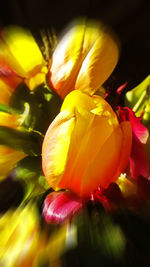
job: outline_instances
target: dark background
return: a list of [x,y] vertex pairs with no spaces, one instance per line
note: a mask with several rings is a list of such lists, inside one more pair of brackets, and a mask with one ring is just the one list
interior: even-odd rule
[[150,58],[150,10],[149,1],[137,0],[128,0],[124,1],[118,0],[73,0],[68,1],[64,0],[60,1],[56,0],[11,0],[9,1],[3,0],[3,4],[1,1],[0,15],[1,27],[10,24],[18,24],[30,28],[35,35],[41,28],[54,27],[56,32],[59,33],[67,23],[74,18],[80,16],[85,16],[89,18],[93,18],[98,19],[111,26],[118,36],[121,41],[121,51],[119,63],[112,76],[110,77],[109,82],[113,87],[117,87],[127,81],[128,83],[127,90],[131,89],[145,78],[149,74]]

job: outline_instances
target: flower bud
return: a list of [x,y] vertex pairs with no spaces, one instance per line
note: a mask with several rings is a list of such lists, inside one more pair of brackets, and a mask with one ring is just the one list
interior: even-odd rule
[[106,188],[110,184],[108,183],[115,181],[127,165],[130,153],[131,147],[132,134],[130,122],[123,122],[119,124],[117,117],[109,104],[100,96],[89,96],[77,90],[75,90],[68,95],[65,99],[60,112],[48,129],[44,139],[42,150],[42,158],[43,170],[48,182],[52,188],[56,189],[57,187],[71,190],[81,196],[89,196],[91,192],[99,186]]
[[49,83],[56,92],[63,98],[71,91],[75,89],[80,90],[87,93],[91,95],[99,88],[110,75],[117,64],[119,51],[118,50],[118,46],[113,37],[104,27],[104,26],[99,23],[93,21],[85,22],[83,19],[79,21],[76,21],[64,35],[53,54],[52,59],[49,70]]
[[[37,44],[30,31],[24,29],[18,26],[10,26],[3,29],[1,34],[0,45],[0,71],[7,68],[8,73],[8,69],[12,70],[20,77],[24,79],[24,80],[31,90],[40,84],[44,82],[47,70],[45,62],[41,52]],[[2,64],[2,62],[5,63],[6,64]]]

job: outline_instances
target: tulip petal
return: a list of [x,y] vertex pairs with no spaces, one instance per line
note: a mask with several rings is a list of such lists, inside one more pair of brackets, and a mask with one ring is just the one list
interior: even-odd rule
[[71,91],[75,89],[82,90],[89,94],[93,94],[102,84],[106,80],[113,70],[118,60],[118,47],[112,37],[107,33],[102,25],[93,21],[86,22],[83,20],[75,22],[67,32],[59,43],[53,55],[52,59],[52,63],[50,66],[50,76],[49,78],[50,86],[63,98]]
[[50,126],[45,136],[42,149],[42,156],[43,160],[42,163],[43,171],[51,187],[55,189],[58,185],[60,179],[64,171],[67,159],[69,146],[70,144],[70,140],[75,121],[74,115],[71,114],[67,111],[62,111],[55,119]]
[[146,149],[147,143],[146,145],[149,135],[148,129],[141,123],[141,119],[136,117],[134,113],[131,109],[124,107],[126,108],[119,108],[119,115],[122,120],[130,121],[132,128],[132,134],[133,132],[132,139],[132,149],[130,157],[130,162],[131,174],[133,178],[137,178],[139,175],[143,175],[144,177],[148,177],[149,169],[149,165],[148,158],[146,153]]
[[21,79],[8,65],[6,61],[3,57],[0,56],[0,80],[3,80],[5,84],[6,83],[9,87],[10,85],[11,91],[15,91],[13,90],[20,84],[22,80]]
[[32,35],[29,31],[22,28],[18,26],[9,26],[2,31],[2,39],[8,50],[10,54],[10,60],[12,56],[12,61],[9,61],[10,65],[20,76],[25,77],[30,74],[36,73],[40,69],[44,62],[43,57],[39,48]]
[[21,81],[22,81],[20,77],[10,68],[8,66],[4,59],[0,57],[0,103],[3,104],[8,104],[11,96],[14,91]]
[[2,145],[0,145],[0,180],[1,180],[8,176],[10,172],[15,166],[17,162],[18,162],[26,156],[24,153],[13,149]]
[[76,78],[82,63],[82,49],[85,31],[85,23],[80,23],[73,26],[66,34],[59,43],[57,47],[53,54],[52,61],[52,63],[50,67],[50,82],[58,94],[63,98],[72,90],[74,89],[75,80]]
[[12,128],[17,128],[19,125],[19,120],[18,116],[15,116],[15,115],[0,111],[0,126],[4,126]]
[[82,179],[81,187],[79,189],[75,187],[75,191],[82,196],[86,196],[88,195],[95,189],[99,186],[106,188],[109,184],[111,182],[116,181],[114,180],[118,177],[114,177],[114,173],[116,169],[117,164],[118,164],[121,153],[122,139],[122,133],[120,127],[118,126],[106,140],[94,159],[93,160],[88,166],[85,171],[84,176]]
[[147,140],[148,140],[149,134],[148,130],[141,122],[141,118],[137,118],[134,113],[132,109],[125,107],[119,107],[119,113],[120,119],[126,121],[130,121],[130,122],[132,126],[132,130],[134,134],[139,141],[140,142],[144,144],[146,144]]
[[[66,186],[72,190],[77,187],[79,191],[80,189],[81,180],[83,180],[84,173],[87,167],[92,163],[93,159],[101,149],[102,146],[112,133],[115,127],[109,124],[107,119],[101,116],[101,117],[94,115],[89,121],[87,125],[85,125],[85,120],[80,114],[77,118],[73,133],[72,134],[72,140],[71,138],[70,148],[68,156],[68,161],[66,167],[65,172],[60,182],[59,186],[62,188],[66,188]],[[81,144],[80,147],[76,146],[77,143]]]
[[[24,266],[34,266],[35,255],[39,249],[41,245],[41,237],[39,233],[40,229],[38,212],[36,206],[31,203],[25,206],[26,207],[21,206],[17,209],[8,211],[0,217],[0,227],[1,243],[0,258],[1,266],[13,267],[13,266],[17,267]],[[39,237],[40,239],[40,245],[39,242]]]
[[115,177],[114,180],[115,181],[125,169],[126,168],[129,161],[130,153],[131,153],[132,141],[132,130],[131,123],[129,122],[122,122],[120,125],[120,126],[122,133],[122,145],[120,159],[117,167],[116,172],[114,176]]
[[[121,129],[119,125],[112,133],[109,137],[105,142],[96,156],[86,169],[84,176],[82,179],[81,187],[80,189],[76,188],[75,187],[75,192],[81,195],[82,196],[87,196],[95,189],[99,186],[106,188],[109,184],[111,182],[115,181],[126,166],[129,159],[130,149],[131,151],[131,146],[130,144],[132,139],[131,136],[131,129],[129,125],[129,136],[127,130],[126,133],[127,134],[125,139],[123,138],[122,127]],[[129,142],[129,146],[127,148],[127,141]]]
[[60,223],[67,219],[71,219],[73,215],[79,211],[82,208],[83,204],[79,198],[77,196],[70,192],[64,192],[60,191],[62,192],[55,192],[51,193],[47,196],[45,200],[44,205],[43,213],[47,223]]
[[0,78],[0,103],[3,104],[7,105],[9,102],[9,100],[12,94],[12,88],[8,85],[2,80]]
[[75,84],[75,89],[81,90],[87,93],[92,95],[104,82],[110,75],[115,67],[117,63],[119,54],[118,53],[118,48],[116,44],[110,35],[101,33],[100,37],[97,39],[91,48],[83,62]]
[[[84,173],[85,169],[99,151],[103,143],[110,136],[114,129],[114,127],[117,127],[118,123],[116,116],[112,109],[109,105],[104,99],[99,96],[95,96],[91,97],[78,90],[75,90],[66,97],[62,106],[62,109],[70,109],[73,105],[76,119],[74,129],[72,134],[68,156],[68,160],[66,165],[65,172],[63,175],[59,185],[62,188],[70,188],[71,190],[75,187],[80,187],[80,182]],[[79,147],[75,144],[80,144],[80,147]]]

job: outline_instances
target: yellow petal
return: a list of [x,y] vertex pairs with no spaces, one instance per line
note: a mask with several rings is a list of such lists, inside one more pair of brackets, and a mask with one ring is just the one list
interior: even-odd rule
[[44,72],[40,72],[36,74],[32,77],[25,80],[25,82],[30,89],[30,90],[34,90],[37,86],[45,82],[46,75],[47,69],[46,69],[44,70],[42,71]]
[[52,63],[50,67],[50,81],[52,84],[57,93],[63,98],[72,90],[74,89],[75,80],[76,78],[82,63],[82,49],[84,37],[85,29],[85,22],[81,20],[81,25],[80,23],[73,25],[73,26],[64,36],[58,44],[58,45],[55,50],[52,57]]
[[90,111],[95,108],[95,104],[92,98],[92,97],[89,96],[85,94],[78,90],[76,90],[71,92],[65,97],[65,98],[62,105],[61,110],[61,111],[65,110],[69,110],[73,112],[74,114],[75,110],[75,109],[80,113],[90,114],[89,113]]
[[86,196],[88,195],[95,189],[99,186],[106,187],[110,184],[109,183],[114,181],[118,178],[114,176],[115,171],[118,164],[121,153],[122,139],[122,133],[120,127],[118,126],[112,133],[109,137],[105,142],[93,160],[88,166],[85,171],[82,181],[80,189],[75,188],[81,196]]
[[[74,129],[72,134],[68,156],[68,160],[66,166],[65,171],[60,181],[59,187],[64,188],[68,188],[74,191],[74,188],[79,188],[84,175],[84,171],[96,155],[110,135],[111,135],[115,127],[119,125],[115,114],[112,109],[109,105],[104,99],[99,96],[95,96],[91,97],[85,94],[80,91],[75,90],[68,95],[65,99],[63,104],[62,109],[66,108],[67,109],[70,105],[74,105],[74,111],[76,119]],[[85,108],[87,103],[87,109]]]
[[11,170],[15,167],[16,163],[22,159],[26,156],[23,152],[17,151],[8,147],[1,145],[0,146],[0,180],[1,180],[8,176]]
[[[96,187],[101,186],[105,188],[109,185],[110,182],[114,182],[118,177],[124,170],[126,167],[129,160],[129,157],[131,149],[132,135],[132,131],[130,123],[123,122],[121,126],[116,127],[112,133],[103,145],[96,156],[86,170],[83,177],[81,186],[80,191],[80,195],[83,196],[89,195]],[[78,190],[77,187],[76,190]]]
[[114,175],[115,177],[119,177],[119,176],[125,169],[126,168],[129,161],[129,157],[131,152],[132,140],[132,130],[131,123],[128,121],[124,121],[120,123],[120,128],[122,132],[122,142],[121,153],[117,168],[116,167],[116,171]]
[[132,180],[127,178],[126,175],[127,174],[121,174],[117,180],[116,183],[119,187],[123,196],[128,198],[128,197],[132,196],[133,197],[137,192],[137,183],[134,182],[136,181],[132,179]]
[[118,47],[117,45],[110,35],[103,32],[100,32],[100,36],[99,37],[95,42],[88,53],[82,64],[82,66],[78,75],[75,86],[75,89],[81,90],[89,94],[94,94],[97,89],[101,86],[110,75],[115,67],[117,63],[119,54]]
[[62,111],[55,119],[50,126],[45,136],[42,149],[42,163],[43,171],[51,187],[55,189],[57,186],[62,175],[64,171],[67,159],[70,142],[72,131],[74,127],[75,120],[74,116],[67,111]]
[[4,44],[3,48],[7,54],[6,59],[8,55],[9,57],[9,63],[13,70],[15,70],[20,76],[25,77],[32,75],[37,72],[40,71],[44,63],[43,57],[39,48],[32,35],[29,31],[22,28],[18,26],[10,26],[6,28],[5,28],[2,33],[2,37]]
[[110,34],[106,33],[104,27],[100,24],[93,21],[86,22],[85,20],[81,20],[75,22],[70,28],[59,43],[53,55],[52,59],[52,63],[50,67],[50,83],[59,95],[63,98],[71,91],[75,89],[82,90],[88,93],[93,94],[102,84],[106,80],[113,70],[118,60],[118,47],[116,43],[113,39]]
[[4,126],[12,128],[17,128],[19,125],[19,117],[12,114],[11,114],[4,112],[0,111],[0,126]]
[[29,204],[23,208],[21,207],[15,210],[10,210],[3,215],[0,219],[0,232],[1,240],[0,261],[3,266],[11,267],[32,266],[38,246],[39,236],[39,230],[40,230],[38,222],[39,221],[38,214],[36,208],[33,204]]
[[12,88],[8,85],[1,79],[0,80],[0,103],[3,104],[7,105],[9,102],[10,97],[12,94]]

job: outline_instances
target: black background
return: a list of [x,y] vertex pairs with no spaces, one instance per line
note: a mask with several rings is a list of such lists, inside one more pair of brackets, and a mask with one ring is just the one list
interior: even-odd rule
[[64,0],[60,1],[56,0],[15,0],[5,1],[1,2],[0,17],[1,27],[10,24],[17,24],[28,27],[35,35],[41,28],[54,27],[56,32],[59,33],[63,28],[67,24],[74,18],[80,16],[85,16],[89,18],[93,18],[98,19],[111,26],[118,36],[121,41],[121,51],[119,63],[113,74],[110,78],[108,82],[113,88],[118,86],[125,82],[128,82],[127,90],[131,89],[145,78],[149,74],[150,58],[150,8],[149,1],[137,0],[109,0],[80,0],[68,1]]

